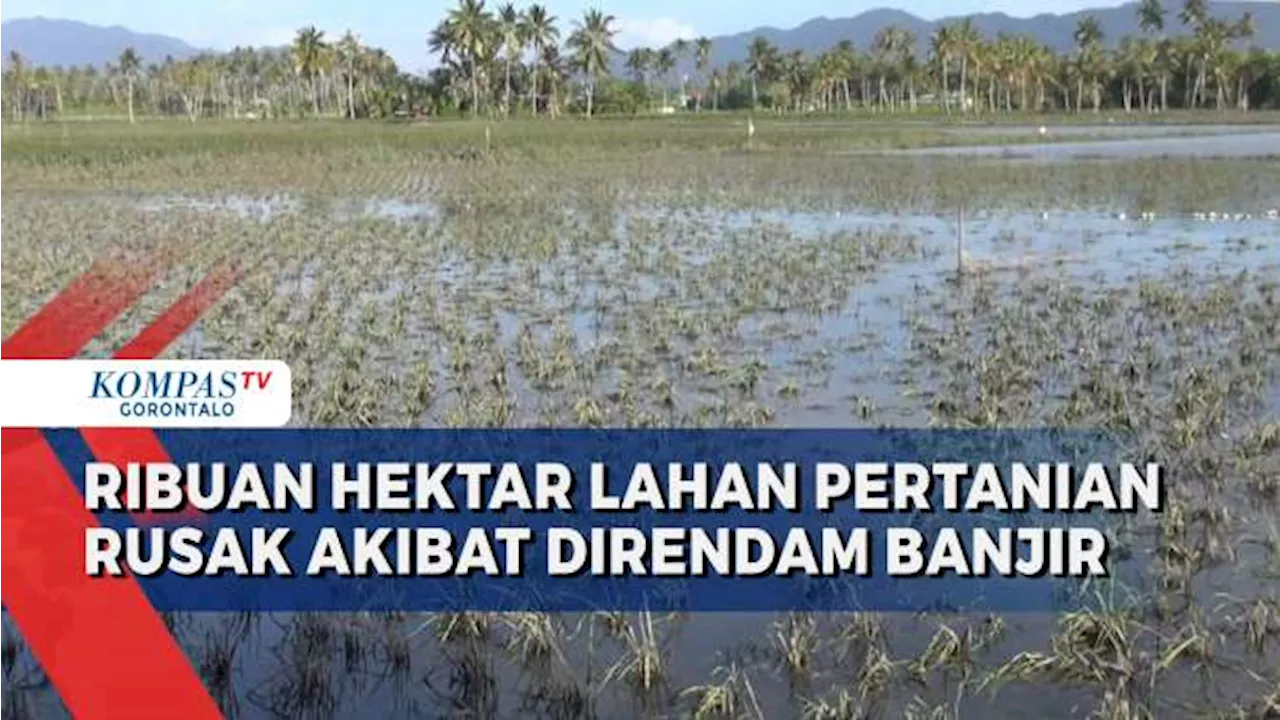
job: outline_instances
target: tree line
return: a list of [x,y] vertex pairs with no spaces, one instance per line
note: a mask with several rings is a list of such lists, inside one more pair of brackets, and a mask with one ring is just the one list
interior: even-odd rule
[[[440,62],[425,78],[401,71],[385,51],[363,45],[350,31],[332,41],[314,27],[301,28],[289,47],[280,49],[235,48],[231,52],[146,64],[131,47],[106,68],[31,68],[17,52],[11,53],[4,73],[3,100],[9,118],[50,117],[69,108],[122,108],[132,120],[136,112],[184,116],[193,121],[207,117],[374,117],[457,113],[492,117],[582,114],[757,109],[778,112],[915,112],[928,106],[949,114],[1062,111],[1160,112],[1175,108],[1248,109],[1280,106],[1280,52],[1249,45],[1255,31],[1250,13],[1231,19],[1212,16],[1205,0],[1184,0],[1174,17],[1160,0],[1142,0],[1136,9],[1139,32],[1110,45],[1097,19],[1086,14],[1075,27],[1073,49],[1060,53],[1027,34],[984,37],[968,18],[942,26],[926,39],[897,26],[883,27],[865,49],[845,40],[814,54],[780,48],[761,36],[751,42],[745,59],[712,68],[713,43],[709,38],[679,39],[665,47],[618,50],[616,18],[593,8],[564,27],[543,5],[489,7],[484,0],[461,0],[426,37],[427,48]],[[1186,32],[1169,34],[1175,20]]]
[[146,64],[133,48],[126,48],[117,59],[103,67],[31,67],[16,50],[7,57],[3,85],[6,116],[15,119],[51,117],[69,110],[88,112],[103,108],[126,112],[131,122],[136,112],[184,117],[192,121],[213,117],[288,117],[333,115],[347,117],[386,117],[429,94],[425,80],[400,71],[385,50],[366,47],[350,31],[334,42],[327,42],[322,31],[305,27],[287,49],[236,48],[226,53],[206,53],[180,61],[168,56],[158,63]]

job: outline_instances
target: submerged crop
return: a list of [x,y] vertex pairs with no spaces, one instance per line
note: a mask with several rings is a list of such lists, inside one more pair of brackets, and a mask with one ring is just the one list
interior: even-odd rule
[[[131,141],[102,128],[72,129],[56,151],[40,145],[43,129],[6,141],[3,313],[6,334],[98,257],[171,252],[183,268],[121,318],[87,354],[104,357],[219,261],[235,257],[248,272],[219,305],[166,352],[171,357],[274,357],[293,367],[297,425],[432,427],[626,426],[801,426],[1098,427],[1129,438],[1126,461],[1160,460],[1168,489],[1162,514],[1112,528],[1129,560],[1148,569],[1143,587],[1090,580],[1087,607],[1067,615],[791,614],[778,617],[641,613],[177,615],[168,621],[227,714],[554,717],[828,718],[1092,715],[1098,717],[1267,717],[1280,711],[1280,606],[1275,583],[1280,567],[1280,226],[1280,166],[1274,158],[1073,160],[1041,165],[994,158],[838,154],[889,142],[885,128],[760,121],[749,150],[739,128],[632,123],[495,125],[487,147],[480,123],[421,127],[273,127],[140,130]],[[5,623],[5,713],[45,716],[57,702],[16,632]],[[895,140],[928,145],[931,131],[895,130]]]

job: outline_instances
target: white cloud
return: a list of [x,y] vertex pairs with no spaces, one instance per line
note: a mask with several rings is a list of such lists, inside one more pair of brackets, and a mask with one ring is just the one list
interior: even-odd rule
[[615,41],[618,47],[628,49],[639,47],[648,47],[657,48],[662,47],[679,38],[692,39],[696,37],[696,30],[692,25],[667,17],[652,20],[629,18],[620,18],[617,26],[619,31]]
[[252,40],[248,43],[257,46],[265,46],[272,47],[288,45],[292,42],[297,33],[297,28],[287,27],[276,27],[274,28],[262,28],[248,35]]
[[256,23],[247,23],[239,24],[234,27],[209,23],[204,25],[187,25],[165,33],[173,35],[196,47],[227,51],[234,46],[247,46],[258,47],[288,44],[297,30],[283,25],[272,26]]

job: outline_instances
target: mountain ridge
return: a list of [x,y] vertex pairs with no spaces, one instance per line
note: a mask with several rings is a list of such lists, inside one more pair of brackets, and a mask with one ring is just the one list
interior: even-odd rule
[[[1104,31],[1104,45],[1111,47],[1124,35],[1137,33],[1136,2],[1128,2],[1120,5],[1092,8],[1060,14],[1043,13],[1023,18],[997,12],[956,15],[928,20],[899,9],[877,8],[846,18],[814,18],[789,29],[767,26],[713,38],[712,65],[745,60],[747,47],[755,37],[762,36],[784,51],[799,49],[812,51],[832,46],[841,39],[850,40],[859,51],[871,46],[878,31],[889,24],[895,24],[913,33],[921,51],[927,46],[929,36],[940,26],[968,18],[985,37],[992,38],[1001,32],[1032,35],[1059,53],[1074,46],[1073,35],[1077,21],[1090,14],[1098,20]],[[1256,32],[1251,44],[1271,49],[1280,48],[1280,3],[1221,0],[1207,4],[1211,15],[1233,21],[1247,11],[1253,14]],[[1166,3],[1166,35],[1177,36],[1187,32],[1177,18],[1177,8],[1171,3]]]
[[[814,16],[790,28],[760,26],[741,32],[712,37],[712,67],[745,60],[750,42],[757,36],[764,37],[784,52],[799,49],[811,53],[832,47],[841,40],[850,40],[859,51],[869,49],[878,30],[892,24],[914,33],[919,51],[926,49],[929,37],[940,25],[968,18],[983,35],[991,39],[1001,32],[1031,35],[1060,53],[1071,48],[1076,21],[1087,15],[1093,15],[1104,29],[1104,45],[1113,46],[1121,36],[1138,32],[1134,1],[1120,5],[1092,8],[1062,14],[1044,13],[1022,18],[1002,12],[979,13],[928,20],[901,9],[883,7],[873,8],[849,17]],[[106,27],[76,21],[36,16],[5,21],[0,27],[0,42],[6,55],[16,49],[33,65],[94,65],[100,67],[115,60],[125,47],[133,46],[146,63],[158,62],[168,55],[180,60],[206,51],[175,37],[153,33],[138,33],[118,24]],[[1207,3],[1211,15],[1233,21],[1247,11],[1253,14],[1256,32],[1251,44],[1271,49],[1280,48],[1280,3],[1221,0]],[[1176,5],[1167,2],[1166,33],[1173,37],[1186,31],[1178,20]],[[677,67],[677,73],[693,73],[693,59],[686,57]],[[621,73],[623,62],[619,57],[614,68]]]
[[145,62],[158,62],[166,56],[183,59],[205,52],[176,37],[157,33],[146,33],[134,31],[120,24],[101,26],[74,20],[36,16],[9,20],[0,25],[0,43],[3,47],[6,65],[11,51],[18,51],[34,66],[72,66],[93,65],[101,67],[117,58],[126,47],[134,47]]

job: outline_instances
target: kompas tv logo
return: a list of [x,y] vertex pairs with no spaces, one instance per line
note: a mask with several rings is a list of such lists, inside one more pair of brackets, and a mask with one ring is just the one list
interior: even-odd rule
[[289,367],[281,361],[249,360],[8,360],[0,364],[4,396],[14,398],[1,412],[6,426],[37,427],[276,427],[288,424],[292,407],[292,379]]

